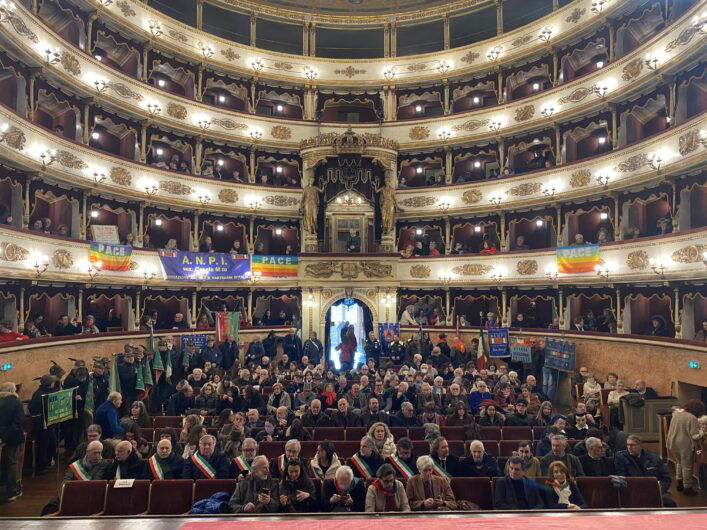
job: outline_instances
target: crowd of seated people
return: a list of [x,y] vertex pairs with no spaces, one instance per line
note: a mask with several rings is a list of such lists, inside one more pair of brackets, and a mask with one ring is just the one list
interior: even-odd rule
[[191,173],[191,162],[183,159],[179,154],[174,153],[168,158],[161,153],[162,149],[150,146],[148,157],[148,163],[153,166],[158,168],[185,173]]
[[69,227],[65,224],[58,225],[55,230],[52,226],[52,220],[46,216],[45,218],[37,219],[33,222],[30,228],[32,231],[41,232],[50,235],[66,237],[70,237]]
[[231,179],[237,182],[243,183],[244,181],[239,171],[237,170],[231,171],[227,171],[222,164],[213,162],[215,161],[208,159],[203,162],[200,175],[220,179]]
[[[476,508],[455,496],[449,482],[464,477],[494,478],[496,509],[582,509],[588,505],[574,479],[585,476],[655,477],[660,484],[664,506],[676,506],[668,490],[671,480],[666,466],[656,454],[643,448],[639,437],[622,431],[612,423],[612,431],[591,405],[599,383],[584,366],[575,379],[584,393],[571,415],[560,415],[537,382],[542,373],[525,366],[525,382],[505,364],[479,369],[473,359],[465,363],[455,349],[474,345],[448,344],[444,335],[428,350],[409,340],[407,355],[397,367],[380,368],[381,354],[372,349],[365,363],[338,373],[322,364],[322,349],[302,345],[292,328],[282,344],[282,354],[269,356],[258,338],[249,344],[242,363],[234,337],[217,347],[211,337],[203,348],[181,348],[169,338],[159,340],[155,354],[171,371],[153,371],[154,386],[146,393],[139,391],[136,375],[150,357],[145,347],[127,343],[116,361],[121,392],[109,391],[108,359],[96,359],[91,372],[81,361],[67,374],[56,364],[42,377],[29,405],[30,415],[41,409],[42,396],[62,388],[76,388],[83,402],[91,384],[95,405],[93,424],[84,431],[83,421],[72,422],[62,433],[66,455],[73,453],[63,481],[120,477],[148,480],[234,478],[238,481],[229,503],[231,512],[435,511]],[[670,441],[684,469],[705,437],[704,404],[694,399],[675,412]],[[46,472],[56,451],[56,429],[35,421],[38,473]],[[314,430],[330,428],[361,429],[359,448],[344,454],[342,442],[313,438]],[[499,435],[490,435],[485,429],[527,427],[528,439],[512,441],[512,454],[499,461]],[[614,373],[607,380],[610,405],[628,393]],[[152,419],[165,414],[178,419],[180,428],[156,427]],[[692,479],[682,472],[678,489],[688,495],[694,494]],[[424,446],[402,434],[424,427]],[[274,442],[285,442],[283,455],[261,453]],[[310,460],[301,454],[303,442],[318,445]],[[459,440],[446,438],[441,432],[448,427],[460,428]],[[58,494],[44,507],[43,514],[57,512]],[[637,381],[635,393],[649,395],[645,382]],[[7,488],[17,498],[17,485]],[[313,480],[324,481],[321,487],[313,487]]]

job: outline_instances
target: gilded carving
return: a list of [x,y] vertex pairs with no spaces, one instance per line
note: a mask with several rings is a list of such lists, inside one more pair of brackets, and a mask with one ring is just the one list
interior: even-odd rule
[[466,204],[470,205],[475,204],[481,201],[483,195],[481,191],[477,189],[471,189],[473,190],[468,190],[463,193],[462,197],[462,201]]
[[488,125],[489,121],[487,118],[483,120],[469,120],[461,124],[454,125],[452,128],[453,131],[465,131],[470,132],[475,130],[481,127]]
[[596,92],[596,90],[594,86],[590,87],[580,87],[574,90],[568,95],[563,97],[558,100],[558,104],[562,105],[568,103],[577,103],[583,100],[588,96]]
[[4,142],[9,146],[15,149],[19,150],[23,150],[26,143],[26,137],[23,131],[19,129],[14,126],[9,126],[5,132],[0,133],[0,143]]
[[640,57],[630,62],[623,68],[622,79],[625,81],[629,81],[637,77],[642,72],[644,64],[644,60]]
[[684,156],[698,149],[701,143],[700,135],[698,131],[689,131],[679,137],[679,151],[680,155]]
[[572,23],[576,24],[586,12],[586,8],[575,8],[570,14],[570,15],[566,17],[566,22],[568,23]]
[[630,157],[626,160],[617,165],[614,169],[621,173],[636,171],[649,163],[648,157],[645,153],[641,153]]
[[426,63],[416,63],[414,64],[408,65],[407,69],[409,72],[413,72],[415,73],[420,72],[426,69]]
[[131,17],[136,16],[136,13],[132,8],[129,3],[125,0],[121,0],[116,3],[116,5],[121,11],[124,17]]
[[475,61],[481,56],[478,52],[470,51],[461,58],[461,62],[468,63],[466,64],[471,64]]
[[400,204],[405,207],[421,208],[433,205],[437,202],[437,197],[425,196],[417,196],[411,197],[402,200]]
[[282,125],[272,126],[271,132],[271,136],[274,138],[284,140],[290,139],[292,135],[292,132],[290,128]]
[[361,261],[360,264],[361,272],[368,278],[386,278],[392,276],[393,268],[391,264],[387,264],[374,261]]
[[699,32],[703,26],[701,24],[697,25],[692,25],[682,31],[678,37],[667,45],[664,52],[670,52],[674,49],[680,46],[687,44],[691,41],[695,34]]
[[424,279],[430,277],[431,270],[429,266],[425,265],[413,265],[410,269],[409,273],[411,277],[419,279]]
[[60,57],[60,63],[65,70],[70,73],[76,76],[80,75],[81,71],[80,65],[76,57],[72,54],[66,51],[62,51]]
[[526,260],[522,260],[518,262],[516,268],[517,272],[521,275],[534,275],[538,270],[538,262],[535,260],[528,259]]
[[330,278],[336,271],[338,267],[336,262],[332,261],[323,261],[325,262],[310,263],[305,266],[305,275],[316,278]]
[[529,42],[533,39],[535,35],[533,34],[527,34],[525,35],[520,37],[511,42],[511,46],[516,47],[521,46]]
[[139,270],[140,268],[140,263],[132,259],[131,260],[129,264],[129,270],[132,271]]
[[242,57],[231,48],[229,47],[230,48],[220,50],[221,55],[223,55],[225,59],[232,62]]
[[235,190],[229,189],[221,189],[218,194],[219,200],[224,203],[235,204],[238,200],[238,194]]
[[194,189],[187,185],[180,182],[163,180],[159,182],[159,189],[167,192],[174,195],[189,195],[194,193]]
[[72,169],[76,169],[80,170],[88,168],[88,165],[82,160],[71,152],[64,150],[58,150],[55,156],[54,160],[58,161],[62,166]]
[[282,61],[278,61],[274,63],[273,62],[273,67],[277,69],[288,71],[290,71],[295,67],[290,63]]
[[331,278],[335,273],[339,273],[343,279],[356,279],[362,274],[368,278],[384,278],[392,276],[393,268],[392,264],[387,264],[374,261],[346,262],[325,261],[305,265],[305,275],[316,278]]
[[493,267],[486,265],[479,264],[473,263],[463,265],[452,268],[452,273],[464,276],[481,276],[488,273],[493,270]]
[[25,37],[32,42],[36,44],[40,43],[39,37],[32,31],[29,28],[23,20],[16,14],[6,8],[0,9],[4,18],[8,20],[18,35]]
[[67,269],[71,267],[74,263],[74,258],[72,254],[67,250],[63,249],[55,250],[52,256],[52,263],[55,268],[60,269]]
[[366,73],[366,69],[358,69],[350,65],[344,69],[337,69],[333,72],[337,75],[343,75],[349,78],[352,78],[357,75]]
[[248,130],[248,125],[241,123],[235,121],[229,118],[212,118],[211,122],[215,125],[219,126],[226,130]]
[[587,169],[583,169],[572,172],[570,180],[570,186],[573,188],[577,188],[585,186],[589,184],[591,180],[591,171]]
[[127,86],[121,83],[111,82],[108,83],[107,87],[115,92],[120,96],[127,99],[133,99],[139,102],[143,101],[144,97],[143,95],[139,93],[134,91]]
[[647,253],[643,250],[637,250],[629,253],[627,257],[626,262],[628,266],[631,270],[642,270],[647,268],[649,264],[649,257]]
[[283,207],[292,206],[298,205],[300,201],[296,197],[277,195],[269,195],[264,197],[263,201],[267,204],[279,207]]
[[109,177],[111,181],[119,185],[127,186],[131,185],[132,180],[132,176],[130,172],[123,168],[119,167],[113,167],[110,171]]
[[537,182],[527,182],[510,188],[507,193],[512,196],[526,196],[534,194],[540,192],[542,188],[542,184]]
[[187,43],[188,42],[188,38],[185,34],[172,29],[168,31],[168,35],[174,39],[179,41],[183,43]]
[[187,116],[187,109],[183,105],[169,102],[167,106],[167,114],[172,117],[179,120],[184,120]]
[[5,261],[9,261],[13,262],[18,261],[23,261],[29,258],[30,253],[29,250],[14,243],[8,242],[0,243],[0,259]]
[[526,121],[532,118],[535,113],[535,109],[534,105],[530,104],[516,109],[515,116],[515,122],[521,122]]
[[410,129],[409,134],[409,138],[412,140],[422,140],[427,139],[430,135],[430,131],[428,127],[424,126],[415,126]]
[[674,262],[681,263],[694,263],[704,261],[704,256],[703,254],[707,246],[698,244],[695,244],[679,249],[672,253],[671,258]]

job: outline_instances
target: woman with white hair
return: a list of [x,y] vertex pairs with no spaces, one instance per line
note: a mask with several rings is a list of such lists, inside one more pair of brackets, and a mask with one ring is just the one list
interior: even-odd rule
[[352,469],[348,466],[342,466],[337,469],[334,480],[325,480],[323,486],[323,493],[321,507],[323,512],[363,512],[365,508],[366,488],[363,480],[354,477]]
[[396,451],[396,447],[393,435],[387,425],[382,422],[377,422],[372,425],[368,431],[368,437],[371,438],[379,455],[384,460],[386,459]]
[[411,509],[414,511],[439,511],[454,510],[458,507],[449,481],[434,474],[434,461],[429,455],[419,456],[416,463],[419,473],[408,480],[406,487],[406,491]]

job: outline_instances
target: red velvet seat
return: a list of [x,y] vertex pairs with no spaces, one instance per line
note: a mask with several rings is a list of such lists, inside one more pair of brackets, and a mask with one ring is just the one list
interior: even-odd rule
[[63,484],[61,492],[59,511],[54,515],[67,517],[88,516],[98,514],[104,509],[105,499],[106,481],[100,480],[92,481],[68,481]]
[[333,442],[337,456],[341,459],[346,459],[350,458],[359,450],[360,446],[360,441],[349,440],[347,441],[337,441]]
[[663,508],[662,496],[659,483],[655,477],[627,477],[628,488],[622,488],[619,493],[620,498],[621,508]]
[[506,427],[504,426],[501,430],[502,440],[514,440],[518,441],[523,440],[532,440],[532,428],[523,426],[514,426]]
[[332,441],[339,440],[345,440],[346,433],[349,429],[343,429],[339,427],[323,427],[319,428],[315,428],[314,431],[313,440],[328,440]]
[[413,444],[413,456],[417,457],[430,454],[430,445],[428,441],[422,440],[416,440],[412,442]]
[[408,436],[412,441],[419,440],[425,440],[425,431],[424,427],[408,427]]
[[180,428],[182,425],[183,418],[180,416],[154,416],[153,419],[153,427],[156,429],[167,427]]
[[501,440],[501,428],[493,426],[482,426],[481,428],[483,440]]
[[345,435],[344,440],[355,441],[360,441],[363,436],[366,435],[367,431],[365,427],[347,427],[345,430]]
[[319,443],[318,441],[302,441],[301,444],[301,451],[300,456],[303,458],[308,460],[314,457]]
[[501,472],[505,474],[505,467],[507,462],[510,458],[511,457],[507,457],[501,456],[497,458],[498,466],[501,471]]
[[464,427],[458,426],[449,426],[447,427],[441,427],[441,435],[449,440],[464,440]]
[[131,488],[114,488],[115,481],[111,480],[108,484],[105,497],[105,503],[103,513],[104,516],[124,516],[144,514],[148,508],[148,503],[150,484],[150,480],[135,480]]
[[406,427],[390,427],[391,434],[393,435],[396,442],[399,438],[404,437],[408,437],[408,428]]
[[211,480],[205,479],[195,480],[193,499],[194,504],[195,503],[200,500],[206,499],[218,492],[225,492],[232,495],[235,490],[237,483],[235,479],[215,479]]
[[493,509],[493,499],[491,487],[491,480],[487,478],[481,477],[465,478],[452,478],[451,483],[451,487],[455,497],[458,500],[466,500],[478,505],[481,510],[489,510]]
[[589,508],[596,509],[616,509],[620,508],[620,499],[619,490],[613,487],[608,477],[577,477],[576,482]]
[[493,441],[488,441],[484,442],[484,447],[487,453],[494,457],[498,457],[500,455],[499,446],[499,442]]
[[269,442],[263,442],[259,444],[258,450],[258,454],[266,456],[269,459],[275,458],[280,455],[284,453],[285,442],[277,441],[273,441]]
[[139,436],[144,439],[149,443],[152,443],[154,440],[154,432],[155,432],[154,428],[139,428]]
[[503,440],[499,442],[500,447],[499,456],[509,457],[513,456],[513,452],[517,451],[518,445],[518,441],[512,440]]
[[149,495],[148,508],[147,515],[179,515],[187,513],[190,509],[193,503],[193,494],[194,484],[192,480],[179,479],[181,480],[157,480],[152,482]]
[[542,439],[546,430],[546,426],[534,426],[533,428],[532,426],[533,440],[534,440],[538,441]]

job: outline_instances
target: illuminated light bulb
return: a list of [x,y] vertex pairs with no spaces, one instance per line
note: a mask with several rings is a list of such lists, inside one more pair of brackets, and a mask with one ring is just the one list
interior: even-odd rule
[[597,61],[596,66],[597,69],[600,69],[604,67],[604,62],[602,61]]
[[480,233],[481,231],[481,226],[477,226],[479,225],[475,226],[474,227],[474,232],[476,233]]
[[537,227],[542,227],[544,224],[544,220],[542,219],[536,219],[535,223]]
[[606,137],[602,136],[598,138],[598,142],[600,145],[604,145],[606,142]]
[[160,78],[157,82],[159,87],[161,88],[165,87],[166,83],[165,80],[161,79]]
[[162,219],[158,218],[155,221],[155,225],[158,226],[162,226],[163,222]]
[[604,212],[601,212],[600,215],[600,219],[603,220],[607,220],[608,218],[608,213]]
[[474,96],[472,101],[473,101],[474,104],[479,104],[480,102],[480,98],[478,96]]
[[98,217],[99,213],[97,210],[91,210],[91,219],[92,217],[94,219]]
[[479,161],[475,161],[474,163],[474,167],[476,168],[480,168],[481,166],[481,162]]
[[98,132],[93,132],[91,136],[92,136],[92,139],[97,140],[101,139],[100,138],[100,133]]
[[224,95],[220,95],[218,98],[218,100],[220,103],[224,103],[226,99]]

